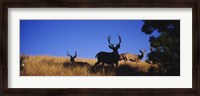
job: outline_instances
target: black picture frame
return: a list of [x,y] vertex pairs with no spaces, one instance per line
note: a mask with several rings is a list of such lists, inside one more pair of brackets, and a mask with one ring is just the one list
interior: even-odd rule
[[[200,91],[199,88],[199,77],[200,72],[199,63],[199,51],[200,45],[198,36],[200,35],[199,28],[199,9],[200,4],[198,0],[131,0],[93,0],[95,1],[89,0],[83,0],[85,1],[77,0],[66,0],[68,1],[60,0],[55,1],[47,0],[26,0],[28,1],[20,0],[2,0],[1,3],[1,29],[2,29],[0,34],[1,38],[0,45],[1,45],[0,49],[1,57],[0,63],[1,75],[0,74],[1,79],[0,82],[1,94],[6,96],[9,95],[20,95],[18,96],[25,95],[23,96],[30,95],[59,95],[57,94],[64,95],[125,95],[144,96],[148,95],[163,96],[183,96],[181,95],[188,96],[198,96]],[[163,89],[155,88],[134,88],[130,89],[124,88],[119,88],[115,89],[109,88],[67,88],[63,89],[59,88],[49,88],[51,89],[43,88],[8,88],[8,32],[8,8],[105,8],[110,8],[192,8],[192,57],[193,55],[192,64],[192,88],[161,88]]]

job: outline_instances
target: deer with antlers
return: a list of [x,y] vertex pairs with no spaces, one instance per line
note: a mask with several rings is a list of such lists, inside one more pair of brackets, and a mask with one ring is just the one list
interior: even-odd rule
[[72,63],[75,63],[75,59],[77,56],[77,52],[75,50],[75,55],[74,56],[70,55],[67,51],[67,56],[71,57],[70,58],[70,62]]
[[139,51],[141,54],[140,55],[138,54],[124,53],[120,54],[120,60],[124,60],[125,62],[128,61],[136,62],[137,65],[139,61],[140,62],[144,56],[144,55],[146,51],[146,49],[143,51],[139,50]]
[[108,38],[109,48],[113,50],[113,52],[101,52],[97,53],[95,57],[96,57],[98,61],[95,63],[94,68],[99,64],[102,63],[102,68],[106,62],[106,64],[108,64],[112,65],[112,68],[114,68],[114,64],[116,64],[117,67],[118,65],[118,61],[120,60],[120,56],[118,52],[119,47],[120,49],[121,38],[118,34],[119,42],[115,47],[114,44],[113,45],[110,41],[111,37],[109,34]]

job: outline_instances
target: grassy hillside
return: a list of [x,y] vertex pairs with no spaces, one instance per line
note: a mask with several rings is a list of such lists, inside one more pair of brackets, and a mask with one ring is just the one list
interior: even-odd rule
[[21,67],[20,70],[20,75],[23,76],[141,76],[158,75],[158,66],[155,64],[149,64],[145,62],[141,62],[138,64],[137,64],[134,62],[128,62],[120,61],[119,64],[118,68],[116,68],[112,69],[110,65],[105,64],[105,65],[101,71],[101,66],[97,66],[97,67],[95,70],[94,67],[93,67],[97,60],[96,59],[92,59],[76,58],[76,63],[71,63],[69,62],[69,58],[60,57],[44,56],[29,56],[29,58],[24,62],[25,64],[25,66]]

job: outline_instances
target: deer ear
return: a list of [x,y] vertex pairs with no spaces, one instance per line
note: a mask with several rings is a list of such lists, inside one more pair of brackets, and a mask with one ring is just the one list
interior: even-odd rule
[[139,51],[140,53],[144,53],[140,50]]
[[109,47],[110,49],[114,49],[113,48],[110,44]]
[[117,49],[120,48],[120,44],[117,44],[116,47]]

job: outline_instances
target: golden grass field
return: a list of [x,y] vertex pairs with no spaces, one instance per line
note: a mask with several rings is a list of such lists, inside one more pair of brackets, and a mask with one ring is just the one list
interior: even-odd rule
[[71,63],[69,62],[69,58],[63,57],[43,56],[29,56],[29,58],[23,63],[26,64],[22,67],[20,67],[20,76],[152,76],[157,75],[159,68],[157,64],[149,64],[145,62],[139,62],[139,64],[137,64],[134,62],[128,62],[120,61],[117,69],[115,66],[114,70],[112,70],[110,65],[105,64],[105,65],[102,70],[100,70],[100,66],[96,66],[98,67],[95,69],[93,67],[97,60],[96,59],[92,59],[76,58],[76,63]]

